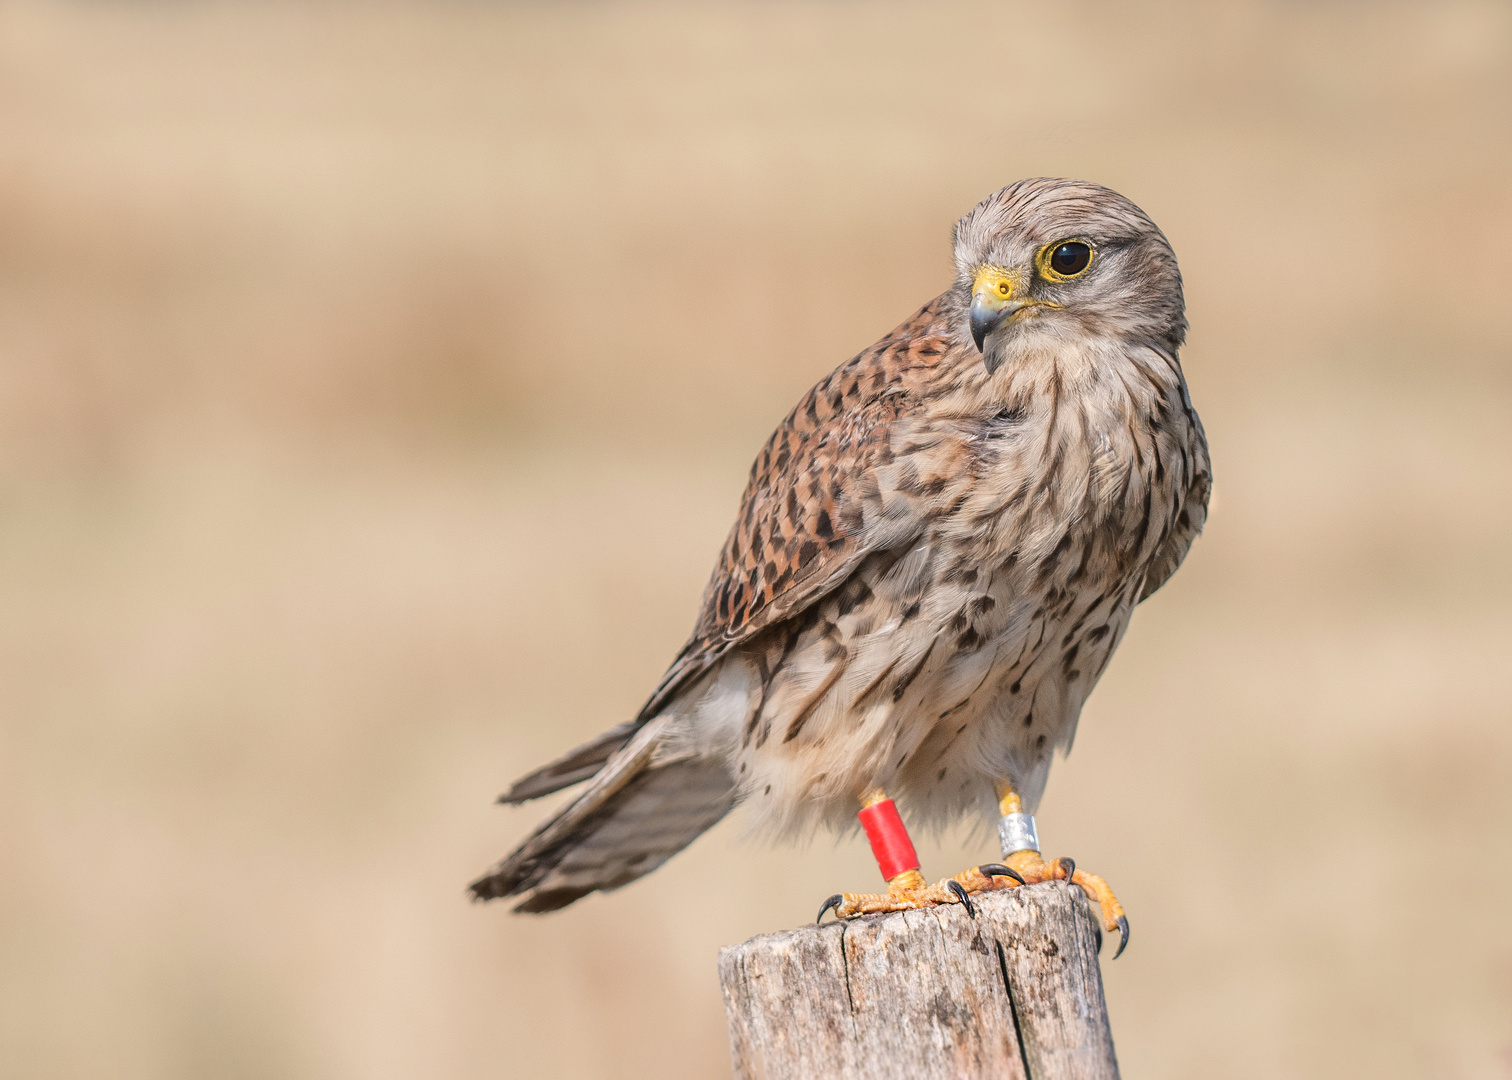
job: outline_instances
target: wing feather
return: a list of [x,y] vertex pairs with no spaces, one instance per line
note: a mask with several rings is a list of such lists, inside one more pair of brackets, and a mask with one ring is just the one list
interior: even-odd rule
[[[946,296],[930,302],[880,341],[842,365],[808,392],[767,441],[752,468],[737,517],[704,594],[694,633],[635,719],[641,724],[658,714],[675,695],[704,673],[731,648],[800,613],[838,588],[884,538],[862,524],[880,519],[882,496],[876,473],[894,460],[896,423],[915,403],[899,382],[902,373],[939,364],[953,346],[942,313]],[[885,542],[890,546],[908,542],[924,526],[921,520],[888,530]]]

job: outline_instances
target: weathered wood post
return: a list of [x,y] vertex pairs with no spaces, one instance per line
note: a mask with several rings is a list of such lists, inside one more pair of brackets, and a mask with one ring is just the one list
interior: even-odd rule
[[1098,961],[1098,929],[1081,889],[1056,881],[977,895],[975,920],[959,904],[862,918],[758,937],[720,952],[719,963],[736,1080],[1003,1078],[1019,1080],[1118,1080]]

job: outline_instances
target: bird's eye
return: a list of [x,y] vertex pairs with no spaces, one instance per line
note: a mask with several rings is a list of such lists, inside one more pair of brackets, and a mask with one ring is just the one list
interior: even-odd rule
[[1090,263],[1092,254],[1091,249],[1086,243],[1078,241],[1066,241],[1054,247],[1047,260],[1049,269],[1061,277],[1073,277],[1085,270]]
[[1006,297],[1011,294],[1011,286],[1007,281],[999,282],[996,288],[1001,296]]

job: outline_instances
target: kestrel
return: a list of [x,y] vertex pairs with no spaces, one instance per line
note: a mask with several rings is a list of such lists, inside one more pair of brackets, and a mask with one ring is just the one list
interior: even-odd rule
[[[1207,444],[1177,357],[1186,329],[1181,278],[1170,243],[1138,206],[1110,189],[1078,180],[1034,178],[1015,183],[981,201],[954,227],[955,284],[810,390],[766,442],[752,468],[737,518],[704,594],[696,629],[637,717],[519,780],[499,801],[516,804],[586,780],[587,787],[471,888],[476,899],[525,895],[516,911],[545,912],[645,876],[740,804],[764,830],[785,835],[851,826],[858,808],[888,886],[884,894],[838,894],[824,903],[840,917],[970,899],[972,892],[1068,878],[1100,905],[1103,926],[1127,943],[1128,921],[1108,885],[1066,859],[1042,860],[1033,820],[1055,749],[1069,750],[1082,706],[1122,637],[1134,608],[1170,578],[1204,524],[1211,480]],[[944,825],[976,810],[997,819],[1003,858],[930,886],[922,876],[898,809],[917,822]]]

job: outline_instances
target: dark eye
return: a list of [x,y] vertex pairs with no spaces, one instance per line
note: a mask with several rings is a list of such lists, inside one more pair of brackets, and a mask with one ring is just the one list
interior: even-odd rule
[[1087,268],[1091,259],[1091,250],[1087,244],[1077,241],[1059,244],[1053,251],[1049,259],[1049,266],[1055,273],[1067,277],[1075,276]]

